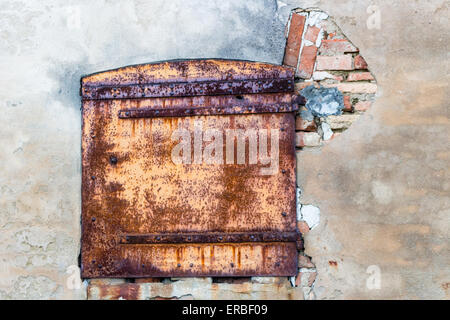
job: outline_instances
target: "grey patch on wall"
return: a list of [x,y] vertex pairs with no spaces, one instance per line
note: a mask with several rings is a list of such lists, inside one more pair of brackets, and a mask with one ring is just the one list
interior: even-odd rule
[[[276,11],[277,9],[276,2],[269,0],[264,0],[264,10],[251,10],[246,6],[241,7],[229,16],[223,18],[228,20],[224,25],[231,26],[236,25],[233,20],[241,21],[245,21],[246,32],[237,32],[234,30],[229,30],[224,35],[228,37],[227,41],[223,41],[221,46],[218,47],[218,57],[233,59],[243,59],[254,60],[276,64],[281,64],[283,59],[285,42],[286,41],[284,36],[285,26],[280,20],[276,18]],[[234,14],[237,17],[233,18]]]
[[65,106],[72,108],[81,108],[80,87],[80,83],[81,77],[89,73],[92,69],[87,62],[87,56],[84,61],[68,62],[61,63],[55,62],[48,72],[49,77],[57,82],[57,88],[53,92],[49,92],[49,96],[47,98],[50,100],[59,100]]
[[344,107],[343,94],[336,88],[328,88],[322,87],[316,88],[313,84],[303,89],[301,93],[305,98],[307,102],[306,107],[314,116],[325,117],[331,115],[338,115],[342,114],[342,110]]

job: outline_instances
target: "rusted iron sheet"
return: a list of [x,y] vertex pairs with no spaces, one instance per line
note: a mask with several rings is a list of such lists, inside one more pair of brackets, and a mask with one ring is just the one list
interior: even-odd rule
[[[83,100],[82,175],[82,277],[217,276],[295,275],[297,265],[296,240],[289,238],[286,242],[196,243],[125,244],[120,242],[124,235],[143,236],[157,234],[182,234],[238,233],[242,234],[277,233],[297,233],[295,199],[295,137],[294,114],[285,112],[256,114],[139,118],[121,119],[118,115],[121,110],[182,109],[229,105],[230,99],[244,100],[244,104],[262,106],[295,103],[293,92],[265,94],[249,94],[242,97],[228,96],[208,96],[134,99]],[[293,75],[285,68],[256,63],[207,60],[206,68],[196,60],[192,65],[185,63],[186,68],[176,69],[170,64],[129,67],[84,78],[82,82],[92,85],[131,83],[138,78],[145,82],[152,80],[156,82],[198,79],[219,80],[228,74],[231,79],[240,79]],[[244,163],[238,163],[236,153],[231,163],[210,164],[196,159],[195,133],[200,122],[203,132],[209,129],[225,131],[267,130],[269,136],[279,132],[279,157],[276,169],[272,175],[261,175],[261,169],[268,168],[267,164],[251,163],[248,156],[249,142],[246,146],[247,154]],[[190,164],[173,162],[172,151],[178,142],[171,138],[176,130],[184,130],[193,134],[190,143],[194,159]],[[200,149],[204,150],[208,142],[200,141]]]
[[114,277],[138,278],[147,276],[158,277],[168,277],[217,276],[235,276],[239,277],[252,275],[259,276],[290,276],[298,272],[297,249],[295,242],[276,243],[196,244],[170,244],[148,245],[116,245],[100,258],[94,258],[83,265],[83,274],[87,274],[89,278]]
[[298,106],[293,104],[277,104],[275,105],[254,105],[245,107],[241,106],[215,106],[205,107],[183,108],[170,108],[156,109],[152,108],[146,109],[128,109],[119,111],[119,118],[125,119],[130,118],[143,118],[166,117],[200,116],[215,115],[249,114],[271,113],[284,112],[294,112],[298,110]]
[[260,232],[252,233],[246,232],[248,233],[179,233],[139,234],[129,234],[121,236],[120,241],[121,244],[149,244],[180,243],[233,243],[256,242],[295,242],[300,240],[300,235],[296,232]]
[[[177,83],[185,84],[188,83],[209,83],[215,86],[214,82],[221,83],[238,81],[243,81],[244,86],[246,82],[253,83],[256,79],[256,84],[260,85],[268,81],[274,80],[281,81],[286,80],[288,84],[293,84],[294,80],[294,73],[293,69],[266,63],[237,60],[203,59],[201,60],[176,60],[125,67],[113,70],[96,73],[85,77],[81,79],[81,94],[84,98],[84,89],[90,90],[90,88],[106,88],[115,87],[120,88],[136,86],[155,85],[161,84],[175,87]],[[288,88],[281,87],[276,91],[270,92],[294,92],[293,87]],[[214,94],[214,89],[211,93],[204,91],[201,95],[207,95]],[[142,93],[139,93],[132,98],[142,98]],[[91,99],[87,95],[85,99]]]
[[83,99],[114,99],[141,98],[184,96],[215,95],[238,94],[272,93],[281,92],[291,92],[294,86],[292,79],[267,79],[263,80],[245,80],[223,81],[210,81],[204,82],[194,81],[190,82],[170,83],[140,84],[132,84],[124,86],[101,86],[97,87],[91,86],[86,86],[82,88],[82,95]]

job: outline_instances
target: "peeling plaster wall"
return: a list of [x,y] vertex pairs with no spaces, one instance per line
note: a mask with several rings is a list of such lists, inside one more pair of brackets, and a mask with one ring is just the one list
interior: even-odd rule
[[[312,256],[318,272],[313,292],[318,299],[349,298],[449,298],[449,164],[448,29],[448,8],[445,1],[284,1],[134,1],[122,2],[100,1],[2,1],[0,5],[0,103],[2,112],[0,118],[0,244],[0,298],[86,298],[86,287],[77,289],[70,285],[74,275],[66,272],[68,267],[78,264],[80,229],[80,117],[79,80],[81,75],[125,65],[177,58],[220,57],[281,63],[283,58],[285,24],[292,8],[319,7],[330,15],[359,49],[377,78],[378,90],[376,102],[353,126],[330,143],[316,150],[303,150],[298,156],[298,177],[302,192],[302,203],[310,203],[320,208],[320,224],[305,236],[307,255]],[[367,29],[368,5],[376,4],[382,13],[380,29]],[[366,284],[372,264],[381,271],[381,288],[369,290]]]

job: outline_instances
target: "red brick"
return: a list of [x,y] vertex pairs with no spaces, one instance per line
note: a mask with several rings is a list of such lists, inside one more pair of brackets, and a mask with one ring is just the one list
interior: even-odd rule
[[343,39],[325,39],[327,40],[322,40],[321,45],[319,51],[320,54],[327,55],[331,55],[356,52],[360,51],[356,47],[347,40]]
[[360,101],[356,103],[354,107],[356,111],[365,111],[369,109],[372,104],[372,102],[370,101]]
[[308,285],[310,288],[313,284],[317,276],[317,272],[311,272],[309,274],[308,281]]
[[301,268],[315,268],[315,266],[312,262],[309,257],[300,255],[298,257],[298,267]]
[[336,33],[330,33],[327,35],[327,39],[333,39],[336,35]]
[[298,230],[303,234],[307,234],[310,230],[309,226],[308,225],[305,221],[298,221],[297,224]]
[[296,91],[300,91],[304,89],[306,87],[313,85],[317,88],[321,87],[320,86],[318,82],[314,81],[303,81],[299,82],[296,82],[295,85],[295,89]]
[[312,42],[315,43],[317,39],[317,37],[321,29],[315,26],[308,26],[307,30],[305,34],[304,39]]
[[299,131],[297,132],[296,133],[296,146],[299,147],[311,147],[320,146],[321,144],[321,140],[319,134],[315,132],[307,132]]
[[357,55],[354,59],[354,61],[355,69],[359,69],[357,70],[364,69],[368,69],[368,66],[365,60],[364,59],[361,55]]
[[317,70],[321,71],[322,70],[353,70],[352,63],[352,56],[350,55],[339,55],[335,56],[318,56],[317,59]]
[[300,49],[302,41],[302,36],[306,18],[305,16],[293,13],[291,19],[289,31],[285,52],[283,64],[288,66],[297,67]]
[[337,87],[339,91],[349,93],[376,93],[377,91],[377,86],[375,83],[357,82],[341,82],[343,83],[332,84],[324,83],[323,86],[326,87]]
[[310,79],[312,76],[316,59],[317,53],[318,48],[314,45],[310,46],[304,46],[300,57],[300,64],[298,68],[298,76],[304,79]]
[[346,95],[344,95],[344,107],[343,111],[351,112],[353,111],[353,107],[351,101],[350,96]]
[[312,121],[305,120],[298,116],[297,118],[296,116],[296,124],[295,122],[296,130],[299,131],[316,131],[317,129],[316,123],[312,120]]
[[347,81],[358,81],[371,80],[375,80],[370,72],[360,72],[358,73],[350,73],[347,78]]

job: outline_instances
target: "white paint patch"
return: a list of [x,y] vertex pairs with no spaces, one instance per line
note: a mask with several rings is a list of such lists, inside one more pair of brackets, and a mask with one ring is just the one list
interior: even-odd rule
[[314,43],[310,41],[305,39],[304,42],[304,46],[313,46],[314,44]]
[[316,40],[316,47],[319,48],[321,44],[324,34],[324,29],[322,28],[320,28],[320,30]]
[[321,127],[323,134],[322,140],[323,139],[325,141],[331,139],[332,135],[333,137],[333,132],[329,124],[325,122],[322,122]]
[[297,188],[296,191],[296,198],[297,208],[296,206],[297,212],[297,220],[301,220],[301,208],[302,206],[300,202],[301,193],[302,193],[300,188]]
[[315,26],[319,28],[321,27],[321,21],[327,19],[328,17],[328,15],[327,14],[323,12],[313,11],[314,12],[310,12],[307,22],[307,25],[311,26]]
[[301,220],[303,220],[307,223],[311,230],[316,227],[319,223],[320,221],[320,210],[319,208],[312,205],[302,205],[301,208]]
[[321,81],[327,79],[334,79],[334,76],[331,74],[325,71],[317,71],[313,73],[313,80],[317,81]]
[[296,277],[294,276],[290,277],[289,279],[292,287],[296,287],[295,283],[296,281]]

